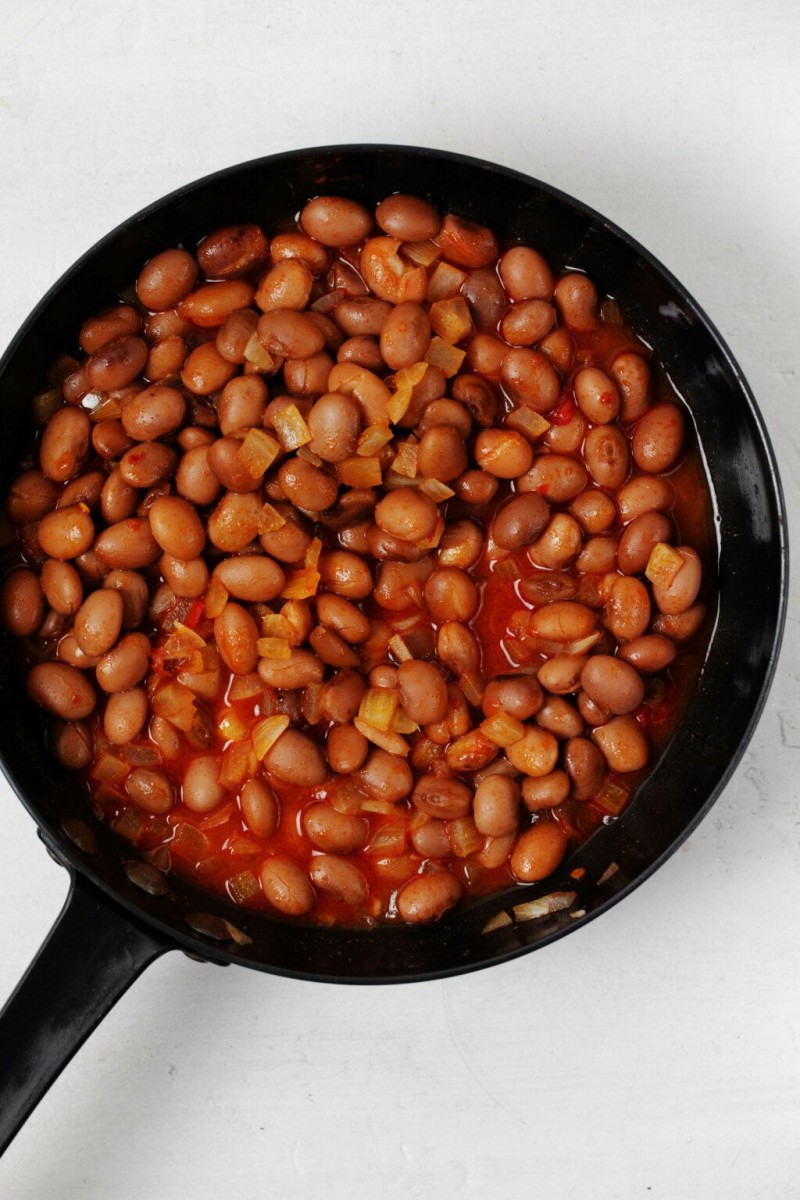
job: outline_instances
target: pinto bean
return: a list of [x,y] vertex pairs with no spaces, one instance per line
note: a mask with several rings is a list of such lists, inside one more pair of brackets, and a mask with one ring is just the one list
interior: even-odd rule
[[582,718],[574,706],[561,696],[549,696],[536,715],[535,721],[541,728],[546,730],[557,738],[566,739],[579,736],[583,733],[584,727]]
[[614,490],[623,484],[628,474],[630,465],[630,457],[627,439],[618,426],[608,425],[596,425],[588,432],[584,446],[584,458],[591,477],[598,486]]
[[384,366],[378,342],[375,338],[367,336],[355,336],[349,338],[342,343],[337,352],[337,363],[344,363],[349,362],[362,367],[371,372],[379,371]]
[[627,641],[642,635],[647,628],[650,618],[651,608],[650,597],[647,589],[641,581],[632,577],[618,578],[613,584],[604,607],[603,622],[618,640]]
[[335,550],[320,556],[318,567],[323,585],[327,590],[354,600],[363,599],[373,591],[374,585],[372,574],[367,563],[357,555],[345,550]]
[[665,669],[676,657],[676,647],[670,639],[659,634],[646,634],[625,643],[619,650],[619,658],[633,667],[640,673],[650,674]]
[[127,334],[140,334],[142,327],[142,320],[140,314],[133,306],[121,304],[104,310],[88,320],[81,327],[78,338],[79,344],[86,354],[91,354],[116,337]]
[[204,595],[209,583],[209,573],[207,565],[201,556],[186,560],[164,553],[159,560],[159,567],[165,580],[176,596],[194,599]]
[[502,381],[512,398],[518,403],[529,407],[540,413],[547,413],[555,406],[559,398],[561,387],[559,378],[548,358],[539,352],[523,347],[515,347],[503,357],[500,370]]
[[191,351],[186,359],[181,372],[181,381],[188,390],[197,396],[207,396],[221,389],[233,376],[236,370],[235,365],[223,358],[213,342],[204,342]]
[[419,476],[438,480],[443,483],[450,483],[461,475],[467,466],[467,453],[462,434],[452,426],[442,425],[428,429],[421,438],[417,452],[417,468]]
[[281,857],[272,857],[263,864],[260,873],[261,886],[265,897],[270,905],[282,914],[289,916],[303,916],[314,907],[316,896],[308,877],[292,859]]
[[584,275],[577,273],[570,273],[561,277],[555,287],[555,300],[565,326],[570,330],[577,332],[589,332],[598,326],[597,308],[597,292],[593,283]]
[[610,370],[621,396],[620,418],[625,425],[637,421],[646,411],[649,404],[650,370],[646,361],[641,355],[631,352],[625,352],[615,357]]
[[356,773],[355,780],[359,787],[363,788],[371,796],[394,803],[405,798],[411,793],[414,781],[411,769],[405,759],[379,748],[372,749],[363,767]]
[[[436,652],[439,659],[446,666],[458,677],[470,671],[478,671],[480,664],[480,646],[474,634],[466,625],[451,621],[446,621],[440,625],[437,635]],[[419,723],[430,724],[430,720]]]
[[386,317],[380,332],[380,349],[385,362],[394,371],[421,361],[431,339],[431,325],[427,314],[418,303],[406,302],[395,306]]
[[484,545],[484,534],[478,525],[468,520],[453,522],[446,527],[439,544],[438,563],[442,566],[451,566],[467,569],[475,564],[480,558]]
[[40,580],[32,571],[25,569],[14,570],[0,583],[0,621],[5,629],[15,637],[28,637],[33,635],[41,624],[45,614],[45,598]]
[[94,538],[94,524],[86,506],[82,504],[73,504],[46,514],[39,523],[37,534],[40,548],[49,557],[61,560],[72,559],[82,554],[89,549]]
[[290,258],[295,258],[307,265],[314,275],[318,275],[325,271],[329,264],[329,255],[325,248],[315,240],[299,232],[286,232],[275,236],[272,240],[270,246],[270,256],[272,261],[276,262]]
[[643,574],[653,549],[659,543],[670,542],[672,535],[672,523],[666,515],[660,512],[653,511],[642,514],[631,521],[624,531],[619,542],[617,557],[619,568],[627,575]]
[[295,457],[283,463],[278,473],[280,483],[287,497],[300,508],[312,512],[321,512],[332,506],[336,499],[338,488],[338,481],[326,472],[303,459]]
[[155,382],[162,382],[179,376],[188,352],[185,340],[177,335],[171,335],[156,342],[150,347],[143,375],[149,380]]
[[512,248],[504,253],[498,264],[499,273],[506,291],[512,300],[521,301],[534,299],[547,300],[552,296],[554,283],[552,272],[546,261],[540,253],[529,247],[520,245]]
[[694,604],[700,588],[702,577],[702,563],[695,550],[687,546],[680,546],[675,549],[682,559],[684,564],[678,571],[668,586],[654,582],[652,586],[653,598],[660,612],[669,615],[676,615],[685,612]]
[[654,511],[664,512],[672,508],[676,498],[673,486],[669,480],[660,476],[641,475],[632,477],[617,493],[617,505],[622,522],[629,522],[646,513]]
[[476,222],[448,213],[443,219],[441,228],[435,239],[445,258],[456,265],[470,269],[485,267],[494,261],[498,252],[497,242],[492,231]]
[[415,242],[428,240],[437,236],[441,226],[441,217],[434,206],[421,198],[399,193],[387,197],[379,203],[376,209],[376,222],[384,232],[403,241]]
[[324,782],[327,775],[326,763],[319,746],[306,735],[290,727],[275,742],[265,756],[264,763],[270,774],[283,782],[311,787],[317,786]]
[[492,837],[504,837],[517,831],[519,817],[520,791],[519,785],[513,779],[500,775],[494,775],[483,779],[477,786],[474,796],[474,821],[479,832]]
[[85,768],[91,763],[93,756],[93,739],[91,729],[86,721],[59,720],[53,721],[48,740],[49,747],[59,764],[70,770],[80,770]]
[[537,671],[537,678],[542,687],[551,693],[561,695],[570,694],[578,690],[582,670],[587,661],[586,655],[577,654],[557,654],[550,659]]
[[121,420],[124,429],[128,436],[139,442],[154,441],[168,436],[176,431],[183,422],[186,411],[186,403],[181,393],[174,388],[161,384],[153,384],[137,394],[123,409]]
[[702,625],[706,617],[706,607],[702,604],[695,604],[680,614],[659,614],[653,622],[652,629],[654,633],[661,634],[679,643],[687,641],[694,637]]
[[92,685],[83,673],[75,667],[64,663],[51,661],[35,665],[28,674],[26,685],[28,695],[36,704],[65,720],[79,720],[88,716],[95,709],[96,697]]
[[12,482],[6,504],[6,510],[12,523],[17,524],[28,524],[38,520],[54,508],[58,499],[59,491],[54,482],[38,469],[30,469],[23,472]]
[[324,854],[314,857],[310,869],[311,880],[319,889],[332,895],[339,900],[352,906],[363,904],[367,900],[369,889],[366,879],[358,868],[352,862],[336,855]]
[[525,601],[538,607],[557,601],[569,601],[576,595],[578,588],[576,578],[564,571],[538,571],[531,575],[521,580],[518,585],[520,594]]
[[599,706],[614,715],[629,713],[639,707],[644,697],[644,686],[639,675],[629,664],[617,658],[600,653],[589,657],[586,661],[580,676],[581,685],[589,697]]
[[557,807],[568,799],[570,791],[571,781],[566,772],[560,769],[556,769],[548,774],[537,778],[527,777],[522,781],[522,798],[526,808],[533,813],[544,809]]
[[365,336],[380,337],[387,318],[394,310],[392,304],[373,296],[356,296],[343,299],[336,306],[333,313],[336,324],[349,336]]
[[276,659],[262,658],[258,664],[258,672],[261,679],[269,686],[286,689],[297,689],[322,682],[325,666],[320,658],[309,650],[292,648],[288,659]]
[[415,876],[402,887],[397,898],[397,909],[404,920],[413,924],[428,923],[439,918],[456,904],[461,897],[462,887],[458,880],[448,871],[442,871],[435,874]]
[[551,569],[563,568],[574,559],[581,550],[582,538],[580,527],[574,518],[565,513],[554,513],[540,537],[528,547],[528,555],[536,565]]
[[533,827],[524,831],[518,838],[510,857],[510,864],[512,872],[516,878],[524,882],[536,882],[545,878],[556,870],[565,856],[568,844],[567,837],[559,825],[551,820],[539,820]]
[[681,409],[677,404],[665,403],[650,408],[641,418],[635,428],[632,440],[632,451],[634,462],[639,469],[651,474],[658,474],[668,470],[674,466],[682,450],[685,436],[685,419]]
[[364,818],[340,813],[325,801],[311,805],[303,814],[303,826],[307,835],[315,846],[327,852],[346,854],[352,853],[362,848],[366,843],[370,828]]
[[139,735],[144,727],[148,714],[148,699],[144,689],[135,687],[127,691],[118,692],[109,696],[103,716],[103,732],[110,742],[117,745],[127,744]]
[[247,674],[255,669],[258,662],[258,629],[250,613],[239,604],[228,603],[214,622],[214,640],[225,665],[235,674]]
[[536,777],[548,774],[553,770],[558,759],[558,747],[555,737],[549,732],[534,725],[527,725],[522,737],[506,749],[506,754],[513,767],[527,775]]
[[123,602],[123,629],[127,630],[134,629],[140,625],[147,611],[149,597],[147,581],[135,570],[113,569],[105,576],[102,582],[103,588],[113,588],[120,592]]
[[513,430],[483,429],[477,436],[473,451],[476,462],[481,470],[501,479],[517,479],[530,469],[533,458],[533,452],[529,442],[520,434]]
[[229,279],[249,274],[264,265],[269,255],[269,243],[262,229],[256,224],[241,224],[222,228],[205,238],[197,248],[197,259],[206,277],[217,279]]
[[481,470],[468,470],[461,475],[458,480],[454,481],[454,489],[460,500],[473,505],[486,505],[492,500],[498,489],[498,478],[489,473]]
[[119,463],[119,471],[121,479],[130,486],[136,488],[149,488],[166,480],[174,472],[178,457],[172,448],[160,442],[150,442],[134,446],[125,452]]
[[444,719],[448,708],[448,695],[446,685],[441,675],[432,664],[415,660],[411,660],[401,664],[398,670],[398,687],[402,704],[409,717],[419,725],[425,725],[435,723]]
[[89,594],[75,615],[74,632],[79,647],[86,655],[98,657],[104,654],[116,644],[122,625],[124,607],[122,597],[116,590],[103,588]]
[[551,304],[542,299],[530,299],[514,305],[506,311],[501,323],[501,332],[506,341],[515,346],[530,346],[542,340],[552,329],[556,320],[556,314]]
[[255,303],[264,313],[278,309],[288,309],[300,312],[307,307],[314,280],[311,271],[303,262],[296,258],[286,258],[273,265],[262,277],[255,295]]
[[616,519],[616,509],[613,499],[605,492],[595,487],[588,487],[575,497],[569,507],[569,512],[579,523],[585,532],[591,535],[599,535],[611,528]]
[[[254,308],[236,309],[228,315],[218,329],[215,340],[216,349],[222,358],[231,363],[243,364],[247,362],[246,353],[248,351],[251,339],[255,335],[259,314]],[[263,382],[258,375],[244,376],[234,377],[239,380],[252,380],[258,383]]]
[[123,388],[132,382],[143,370],[147,361],[148,351],[147,343],[141,338],[133,335],[121,335],[106,343],[90,356],[85,366],[86,379],[90,386],[105,391]]
[[164,772],[155,769],[137,768],[128,775],[125,786],[128,797],[136,807],[151,815],[166,815],[173,808],[175,799],[172,781]]
[[144,567],[155,561],[161,553],[161,548],[153,535],[149,521],[146,517],[123,520],[108,527],[97,537],[94,549],[101,561],[110,568],[136,569]]
[[366,209],[354,201],[336,196],[319,196],[306,204],[300,214],[300,223],[305,233],[323,245],[337,248],[358,243],[369,234],[373,224],[372,216]]
[[[81,408],[65,407],[56,411],[50,419],[43,432],[39,448],[39,460],[42,472],[50,480],[63,483],[77,474],[83,466],[89,453],[91,433],[91,422],[88,416]],[[38,488],[38,494],[49,498],[50,490]]]
[[615,419],[620,409],[620,398],[614,381],[603,371],[595,367],[585,367],[578,371],[573,382],[575,397],[580,409],[589,420],[595,424],[606,424]]
[[487,718],[499,712],[503,712],[523,722],[538,712],[543,702],[542,688],[533,677],[520,675],[492,680],[487,685],[480,703]]
[[308,417],[308,427],[313,437],[308,447],[324,461],[332,463],[340,462],[354,454],[361,426],[361,412],[359,406],[350,396],[340,393],[325,393],[313,404]]
[[437,567],[431,574],[424,586],[425,603],[432,618],[438,623],[446,621],[469,621],[475,614],[479,606],[480,596],[476,585],[465,571],[451,567]]
[[191,812],[202,813],[211,812],[221,804],[226,794],[219,781],[220,759],[214,755],[203,755],[192,760],[185,771],[182,789],[182,801]]
[[149,665],[150,641],[143,633],[130,633],[119,640],[115,646],[100,658],[96,670],[96,677],[99,685],[107,694],[125,691],[136,686],[146,675]]
[[65,615],[74,615],[80,606],[83,598],[83,584],[77,571],[70,563],[48,558],[42,566],[41,577],[41,586],[48,604],[56,612]]
[[583,549],[575,561],[575,570],[582,574],[605,574],[613,571],[616,565],[617,553],[617,536],[611,536],[590,538],[584,542]]
[[400,487],[387,494],[377,505],[375,511],[375,519],[377,524],[388,533],[396,537],[415,542],[424,540],[433,534],[438,520],[438,510],[434,502],[426,494],[409,487]]
[[[191,290],[196,280],[198,271],[197,264],[189,252],[179,248],[164,251],[150,259],[140,273],[136,283],[137,296],[146,309],[161,311],[174,308]],[[84,349],[91,351],[91,347],[84,345]]]
[[467,815],[471,809],[473,794],[472,789],[458,780],[430,773],[419,776],[414,787],[411,799],[416,808],[430,816],[445,819],[456,819]]
[[546,498],[549,503],[560,504],[570,501],[586,488],[587,474],[583,464],[570,456],[555,454],[536,456],[531,467],[519,481],[518,486],[521,493],[532,492]]
[[271,558],[259,555],[244,555],[226,559],[215,568],[214,575],[224,586],[229,595],[249,603],[261,603],[270,601],[279,595],[285,584],[285,574]]
[[369,750],[369,744],[365,736],[351,724],[334,725],[328,734],[326,746],[328,759],[331,767],[337,774],[351,775],[364,764]]
[[245,823],[253,833],[262,838],[269,838],[277,831],[280,818],[278,802],[272,790],[260,779],[250,779],[243,785],[239,797],[239,803]]
[[642,769],[647,763],[649,756],[649,749],[647,739],[634,717],[629,715],[621,715],[613,718],[605,724],[594,729],[592,735],[603,754],[610,770],[620,773],[627,773]]

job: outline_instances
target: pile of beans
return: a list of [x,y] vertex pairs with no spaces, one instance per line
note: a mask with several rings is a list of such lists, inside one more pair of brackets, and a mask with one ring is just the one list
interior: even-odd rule
[[[670,665],[703,626],[700,555],[679,539],[675,505],[688,422],[681,404],[651,377],[650,354],[583,273],[556,274],[537,248],[501,245],[491,230],[409,195],[390,195],[372,211],[347,198],[310,199],[294,224],[270,235],[255,224],[220,228],[194,249],[168,248],[145,264],[130,295],[82,324],[79,356],[61,355],[33,406],[38,442],[6,499],[14,534],[0,593],[1,622],[21,643],[29,697],[50,715],[49,745],[62,766],[84,774],[95,808],[159,867],[178,870],[239,903],[291,917],[366,926],[384,918],[428,923],[471,894],[547,878],[591,827],[620,813],[652,754],[652,729],[675,701]],[[708,503],[699,481],[688,505]]]

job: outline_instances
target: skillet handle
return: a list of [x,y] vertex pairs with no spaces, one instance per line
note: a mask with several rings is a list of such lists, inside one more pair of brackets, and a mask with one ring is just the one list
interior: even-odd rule
[[4,1152],[21,1126],[80,1046],[145,967],[167,950],[170,944],[134,921],[90,882],[73,873],[70,890],[60,915],[20,983],[0,1013],[0,1155]]

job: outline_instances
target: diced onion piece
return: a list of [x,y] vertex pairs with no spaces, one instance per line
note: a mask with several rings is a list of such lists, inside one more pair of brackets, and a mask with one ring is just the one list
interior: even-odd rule
[[258,763],[251,741],[231,743],[223,752],[219,778],[221,786],[227,790],[232,790],[242,785],[247,779],[252,778],[257,769]]
[[418,266],[427,267],[431,265],[441,257],[441,250],[432,240],[426,240],[418,242],[407,242],[402,244],[401,251],[405,256]]
[[316,467],[322,467],[323,460],[312,451],[308,447],[304,445],[297,450],[297,457],[302,459],[310,463]]
[[[228,894],[235,903],[244,904],[258,896],[261,890],[259,880],[251,870],[245,870],[233,876],[227,880],[226,887]],[[230,848],[233,853],[241,853],[232,846]],[[256,854],[259,848],[257,843],[252,843],[255,847]]]
[[209,829],[216,828],[228,822],[232,814],[234,806],[232,801],[218,808],[200,820],[200,826],[204,831]]
[[[606,575],[588,574],[581,578],[575,598],[577,602],[592,608],[598,608],[603,606],[607,599],[609,588]],[[615,575],[613,579],[620,578]]]
[[415,770],[424,771],[428,769],[443,756],[443,747],[424,736],[417,740],[413,748],[412,761]]
[[447,821],[447,832],[453,854],[457,857],[463,858],[483,847],[484,837],[478,831],[473,818],[469,816]]
[[190,863],[196,864],[207,858],[211,852],[211,842],[205,834],[195,826],[185,822],[176,825],[173,837],[169,843],[170,852],[177,855]]
[[216,576],[212,575],[205,597],[204,608],[204,615],[209,618],[214,619],[222,614],[228,600],[228,592]]
[[425,355],[426,362],[440,369],[446,377],[451,377],[457,374],[466,356],[465,351],[460,350],[436,335],[431,341]]
[[440,262],[435,269],[428,283],[426,299],[433,302],[457,296],[461,287],[468,277],[467,273],[445,262]]
[[392,469],[397,475],[412,479],[417,476],[417,462],[418,442],[412,438],[401,444],[392,464]]
[[600,641],[603,635],[600,630],[583,638],[564,645],[560,653],[575,655],[583,654]]
[[601,875],[597,881],[598,885],[606,884],[619,870],[619,866],[616,862],[612,861],[607,868],[605,872]]
[[495,560],[492,569],[493,574],[501,578],[508,580],[515,580],[521,578],[521,573],[519,565],[514,557],[510,556]]
[[145,815],[137,809],[131,808],[125,808],[113,822],[112,826],[115,831],[129,841],[136,843],[144,830]]
[[405,757],[409,754],[410,747],[403,737],[395,733],[378,729],[357,716],[354,721],[355,726],[369,741],[390,753]]
[[249,857],[261,853],[263,848],[258,842],[251,838],[236,835],[228,841],[226,847],[232,855],[239,857]]
[[284,615],[275,613],[266,613],[261,620],[261,632],[264,637],[282,638],[289,641],[292,633],[293,628],[289,620]]
[[129,743],[122,747],[123,756],[127,762],[133,766],[149,766],[159,764],[161,756],[157,747],[151,744],[145,745],[138,745],[135,743]]
[[394,807],[389,801],[371,797],[365,799],[361,807],[361,811],[382,814],[390,814],[394,811]]
[[281,445],[268,433],[262,429],[254,428],[249,429],[238,450],[236,457],[243,468],[255,479],[264,474],[281,452]]
[[568,909],[576,898],[576,892],[555,892],[542,897],[513,906],[514,917],[519,923],[534,919],[538,919],[554,913]]
[[488,739],[479,729],[474,729],[450,742],[445,751],[445,761],[451,769],[459,771],[470,770],[479,770],[490,763],[497,755],[498,751],[497,744]]
[[507,427],[523,435],[531,441],[536,441],[547,433],[552,425],[543,416],[526,406],[521,406],[508,414],[505,423]]
[[398,662],[402,663],[413,659],[413,655],[406,643],[399,634],[395,634],[389,640],[389,647]]
[[306,568],[317,569],[320,556],[322,549],[322,543],[320,538],[314,537],[309,544],[304,557],[304,565]]
[[291,719],[283,713],[265,718],[257,722],[252,731],[252,741],[258,759],[262,761],[270,749],[288,727]]
[[93,764],[91,771],[92,778],[97,781],[114,785],[121,783],[128,774],[131,768],[130,763],[105,752],[101,752]]
[[284,638],[269,636],[258,638],[257,645],[258,655],[263,658],[282,660],[288,660],[291,656],[291,648],[288,641]]
[[370,457],[376,455],[378,451],[392,439],[392,430],[387,424],[376,423],[368,426],[361,434],[359,438],[356,453],[359,457]]
[[179,682],[173,680],[157,690],[152,698],[151,704],[155,715],[170,719],[181,712],[194,707],[195,697],[190,688]]
[[267,502],[262,507],[258,520],[258,533],[262,535],[267,533],[276,531],[281,528],[286,524],[286,520],[271,504]]
[[312,622],[308,604],[304,603],[305,598],[289,599],[282,607],[280,614],[289,625],[290,631],[286,636],[291,645],[298,646],[305,640],[311,629]]
[[507,927],[513,924],[512,918],[505,912],[501,911],[489,920],[482,928],[482,934],[487,934],[497,929]]
[[121,416],[122,410],[121,406],[117,400],[111,397],[107,397],[95,407],[91,413],[91,419],[96,422],[112,419],[117,419]]
[[249,724],[239,714],[232,710],[227,710],[217,723],[217,729],[221,738],[225,741],[241,742],[249,737]]
[[423,478],[418,485],[420,490],[430,497],[436,503],[440,503],[445,500],[452,498],[456,494],[453,490],[445,484],[434,478]]
[[601,808],[610,815],[618,815],[625,807],[630,797],[629,790],[607,778],[600,790],[593,799],[593,803]]
[[432,329],[445,341],[452,344],[460,341],[469,336],[473,329],[473,325],[468,305],[464,297],[460,295],[452,298],[435,301],[431,306],[429,314]]
[[343,288],[337,288],[325,293],[317,300],[310,305],[311,310],[325,315],[329,315],[339,302],[347,298],[347,291]]
[[481,723],[480,729],[486,738],[497,746],[506,747],[520,740],[524,734],[524,726],[521,721],[504,711],[500,711]]
[[414,722],[401,706],[395,712],[392,718],[390,727],[392,731],[405,735],[416,732],[419,728],[418,723]]
[[272,420],[275,430],[284,449],[288,451],[296,450],[312,440],[312,435],[303,417],[295,404],[291,403],[277,410]]
[[659,542],[653,547],[645,571],[646,577],[653,583],[664,588],[669,588],[684,565],[685,561],[682,555],[667,543]]
[[261,343],[254,331],[244,348],[244,356],[245,360],[255,366],[258,371],[267,372],[273,371],[276,366],[275,360],[269,352]]
[[485,689],[485,681],[483,676],[479,671],[475,670],[466,672],[460,676],[458,682],[468,702],[474,706],[479,705],[483,696]]
[[394,391],[386,406],[390,420],[394,425],[403,418],[410,404],[413,390],[421,381],[427,370],[428,363],[424,362],[417,362],[396,372],[394,379]]
[[316,595],[321,576],[317,570],[310,568],[302,568],[290,574],[281,595],[288,599],[306,599]]
[[253,672],[248,674],[234,677],[228,694],[231,700],[236,701],[252,698],[264,691],[264,685],[257,673]]
[[399,856],[404,852],[406,844],[406,830],[403,822],[397,821],[395,822],[386,822],[378,828],[365,849],[367,854],[385,857]]
[[399,694],[395,688],[367,688],[362,697],[358,714],[361,719],[377,729],[385,731],[390,728],[392,720],[400,702]]
[[337,473],[340,481],[348,487],[361,488],[381,487],[383,480],[379,457],[353,457],[337,464]]
[[187,644],[196,648],[203,649],[206,647],[205,641],[195,630],[180,622],[175,622],[173,629],[173,636],[178,634],[182,640]]

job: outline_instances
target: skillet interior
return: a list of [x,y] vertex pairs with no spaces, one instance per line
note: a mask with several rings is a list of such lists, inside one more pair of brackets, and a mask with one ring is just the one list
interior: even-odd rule
[[[677,389],[690,406],[711,479],[717,512],[719,607],[702,677],[677,732],[631,806],[615,824],[601,828],[546,884],[518,887],[477,902],[433,926],[364,932],[297,926],[233,907],[172,876],[165,896],[151,896],[132,883],[122,867],[136,852],[89,812],[82,789],[42,749],[42,714],[25,700],[8,641],[0,641],[0,755],[7,775],[53,850],[127,908],[194,954],[306,978],[352,982],[413,980],[469,970],[515,956],[583,924],[636,886],[687,836],[720,792],[747,743],[767,694],[782,631],[785,597],[786,548],[782,499],[771,449],[746,384],[723,342],[689,295],[648,253],[603,218],[563,194],[515,172],[457,155],[399,147],[356,146],[300,151],[261,159],[212,175],[159,201],[104,238],[64,275],[35,310],[0,363],[0,402],[4,416],[0,476],[4,491],[29,432],[28,406],[56,352],[73,346],[82,316],[115,302],[148,256],[178,242],[192,247],[212,227],[242,221],[269,225],[297,211],[310,195],[337,191],[372,205],[383,195],[399,190],[427,195],[437,204],[491,225],[501,237],[538,246],[559,266],[577,265],[619,301],[632,327],[655,348]],[[488,919],[521,901],[552,890],[576,890],[577,918],[566,912],[481,934]],[[63,818],[76,818],[88,825],[91,854],[64,835]],[[219,918],[227,918],[251,940],[233,941]],[[566,874],[579,865],[587,872],[578,884]],[[620,868],[606,882],[598,883],[612,861]]]

